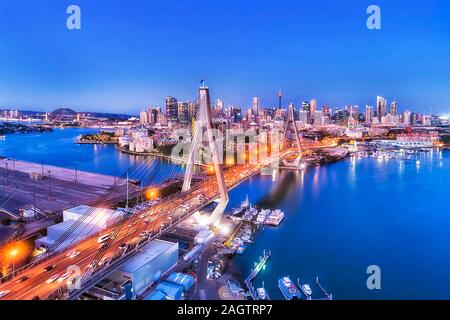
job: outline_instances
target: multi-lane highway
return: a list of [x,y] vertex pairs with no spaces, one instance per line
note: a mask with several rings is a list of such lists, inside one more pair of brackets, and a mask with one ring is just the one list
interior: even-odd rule
[[[190,192],[184,193],[170,199],[164,199],[154,206],[144,211],[131,216],[119,227],[114,227],[103,234],[116,234],[110,245],[102,256],[98,266],[93,266],[92,262],[98,259],[101,246],[98,241],[97,237],[84,240],[67,250],[56,254],[45,261],[21,273],[14,279],[0,286],[0,292],[4,293],[2,299],[15,300],[46,299],[58,289],[67,287],[68,271],[75,266],[79,268],[83,274],[89,274],[93,268],[103,268],[109,260],[117,258],[144,238],[146,233],[151,235],[156,233],[163,227],[168,225],[180,215],[186,204],[198,202],[199,197],[205,198],[209,201],[217,197],[219,192],[215,178],[211,176],[193,187]],[[244,164],[235,166],[225,171],[224,175],[227,187],[231,188],[252,176],[271,163],[271,159],[259,164]]]

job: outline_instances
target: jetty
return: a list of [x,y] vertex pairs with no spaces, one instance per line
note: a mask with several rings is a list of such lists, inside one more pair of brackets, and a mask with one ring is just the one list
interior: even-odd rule
[[265,266],[268,260],[270,259],[271,255],[271,251],[268,251],[264,250],[263,255],[260,259],[260,260],[255,266],[252,270],[249,276],[246,278],[245,283],[247,287],[248,291],[248,295],[254,300],[259,300],[259,297],[253,286],[253,280],[257,277],[260,272]]

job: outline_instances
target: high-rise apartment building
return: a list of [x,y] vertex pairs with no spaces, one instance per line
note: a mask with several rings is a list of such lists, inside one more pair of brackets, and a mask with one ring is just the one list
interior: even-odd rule
[[387,104],[386,99],[380,96],[379,95],[377,98],[377,115],[378,119],[380,122],[381,124],[381,118],[386,115],[386,106]]
[[397,102],[395,101],[393,101],[390,105],[390,114],[393,116],[397,116],[398,108]]
[[365,116],[365,121],[366,125],[372,125],[373,121],[374,111],[372,106],[366,105]]
[[172,97],[166,97],[166,115],[167,121],[172,122],[177,122],[178,120],[178,100]]

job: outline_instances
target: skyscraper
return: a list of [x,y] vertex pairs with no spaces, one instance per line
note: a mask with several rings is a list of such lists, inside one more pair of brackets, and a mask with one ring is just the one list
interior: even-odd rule
[[196,120],[199,109],[199,103],[198,99],[194,102],[189,102],[188,105],[189,118],[192,120],[194,118]]
[[178,121],[181,123],[186,124],[190,123],[189,110],[189,102],[178,102],[178,111],[177,109],[178,115]]
[[365,121],[366,125],[371,125],[373,121],[373,107],[368,105],[366,105],[365,117]]
[[148,114],[145,110],[140,113],[140,123],[141,125],[145,125],[149,124]]
[[178,120],[178,100],[172,97],[166,97],[166,117],[167,121],[173,122],[177,122]]
[[[295,107],[293,103],[291,102],[288,107],[288,121],[295,121]],[[292,120],[291,118],[292,116]]]
[[317,110],[317,101],[314,99],[313,98],[310,102],[310,112],[312,116],[314,115]]
[[404,110],[403,117],[403,124],[407,126],[411,125],[412,121],[411,120],[411,112],[407,110],[405,112]]
[[377,116],[380,123],[381,123],[381,118],[386,115],[386,103],[387,105],[386,99],[380,96],[377,96]]
[[260,106],[260,101],[259,97],[253,97],[252,103],[252,107],[253,113],[255,116],[257,118],[259,114]]
[[393,101],[390,105],[390,114],[394,116],[397,116],[398,106],[396,101]]
[[306,110],[300,110],[299,113],[299,119],[303,126],[304,126],[310,122],[309,119],[309,112]]
[[325,105],[322,107],[322,111],[323,115],[327,116],[331,116],[332,114],[331,115],[332,110],[330,106],[326,105]]

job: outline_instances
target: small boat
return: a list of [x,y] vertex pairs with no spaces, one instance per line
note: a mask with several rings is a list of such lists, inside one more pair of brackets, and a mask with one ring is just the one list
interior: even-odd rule
[[269,300],[269,298],[267,292],[265,288],[257,288],[257,293],[259,300]]
[[288,277],[284,277],[278,280],[278,286],[279,288],[286,300],[298,300],[302,299],[302,297],[301,293],[293,281]]
[[271,210],[263,210],[258,214],[256,222],[260,224],[264,223],[267,218],[271,213]]
[[250,207],[249,198],[248,200],[248,195],[247,195],[245,200],[241,203],[241,205],[232,212],[232,215],[235,216],[242,214],[244,211]]
[[237,254],[240,255],[244,254],[247,247],[246,245],[242,245],[238,247],[236,251]]
[[312,290],[309,284],[303,284],[301,287],[302,291],[306,294],[304,295],[311,296],[312,294]]
[[285,215],[282,211],[277,209],[272,212],[266,220],[265,224],[272,226],[279,226],[279,225],[284,219]]

